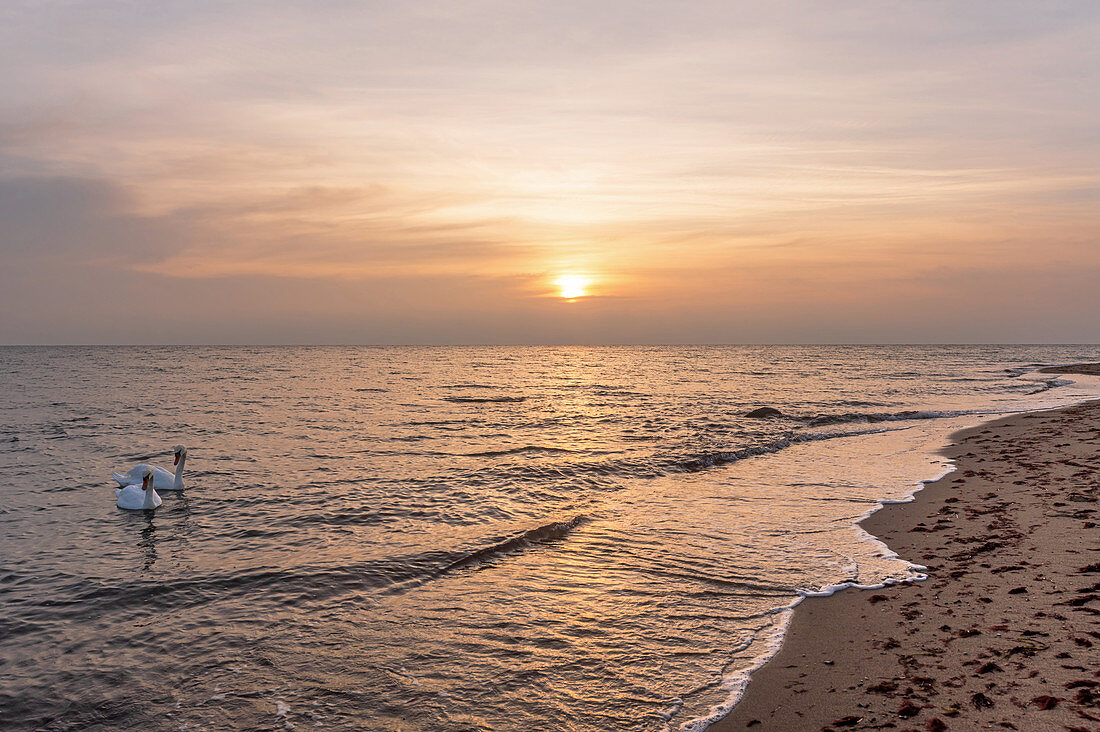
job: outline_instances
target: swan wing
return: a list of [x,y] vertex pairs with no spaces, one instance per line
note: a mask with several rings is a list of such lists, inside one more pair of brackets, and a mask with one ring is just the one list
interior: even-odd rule
[[116,490],[117,504],[119,508],[131,510],[138,510],[143,508],[145,498],[144,493],[139,486],[131,485]]
[[140,464],[123,473],[119,471],[111,474],[112,478],[122,486],[137,484],[141,484],[144,468],[151,468],[154,473],[154,487],[164,489],[171,490],[173,486],[175,478],[174,474],[158,466],[152,466],[145,464]]
[[140,464],[125,472],[115,472],[111,474],[112,478],[123,487],[137,483],[141,483],[142,479],[142,472],[146,465]]

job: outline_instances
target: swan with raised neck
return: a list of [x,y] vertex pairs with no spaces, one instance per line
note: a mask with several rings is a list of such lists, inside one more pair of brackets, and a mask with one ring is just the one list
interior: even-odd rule
[[142,471],[146,468],[150,468],[153,472],[153,488],[164,491],[179,491],[184,489],[183,472],[187,455],[187,449],[182,445],[177,445],[173,448],[175,469],[174,473],[160,467],[144,464],[140,464],[123,473],[122,472],[112,473],[112,478],[122,486],[138,484],[142,482]]

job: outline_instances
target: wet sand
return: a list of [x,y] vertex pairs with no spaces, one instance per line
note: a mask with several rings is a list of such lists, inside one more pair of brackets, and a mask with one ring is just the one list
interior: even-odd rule
[[[868,591],[849,589],[827,598],[809,598],[797,608],[782,651],[753,676],[745,696],[729,716],[709,728],[710,732],[741,730],[960,730],[991,729],[1100,731],[1100,498],[1100,401],[1063,409],[1017,415],[956,434],[947,454],[955,460],[957,470],[921,491],[912,503],[888,506],[862,523],[905,559],[928,566],[928,580]],[[1096,364],[1058,369],[1063,373],[1100,373]]]

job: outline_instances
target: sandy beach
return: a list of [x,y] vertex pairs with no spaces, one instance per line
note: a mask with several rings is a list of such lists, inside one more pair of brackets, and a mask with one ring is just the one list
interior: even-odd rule
[[[710,731],[893,729],[904,730],[991,729],[1100,731],[1100,535],[1097,502],[1100,492],[1100,401],[1068,408],[1009,417],[957,434],[946,452],[958,469],[922,490],[912,503],[888,506],[862,523],[904,559],[927,566],[929,579],[870,591],[848,589],[830,597],[806,599],[797,609],[782,650],[753,676],[744,698],[729,716],[710,727]],[[1100,365],[1089,364],[1046,370],[1050,373],[1100,374]]]

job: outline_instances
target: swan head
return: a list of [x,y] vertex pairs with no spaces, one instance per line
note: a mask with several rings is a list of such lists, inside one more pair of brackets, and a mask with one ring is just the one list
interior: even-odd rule
[[145,467],[142,472],[142,490],[146,490],[152,485],[152,481],[154,473],[151,467]]
[[185,458],[187,454],[186,448],[182,445],[178,445],[173,448],[174,452],[174,461],[173,465],[178,465],[181,459]]

